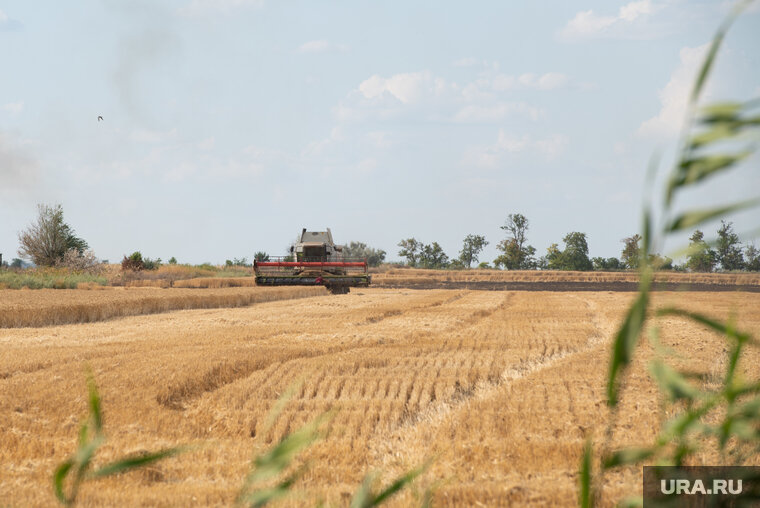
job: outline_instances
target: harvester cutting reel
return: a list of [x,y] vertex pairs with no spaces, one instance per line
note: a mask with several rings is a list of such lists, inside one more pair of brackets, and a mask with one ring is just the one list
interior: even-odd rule
[[260,261],[254,261],[254,268],[256,284],[264,286],[323,286],[333,294],[348,294],[351,287],[368,287],[371,282],[371,277],[368,273],[368,267],[366,259],[342,258],[338,260],[331,260],[302,258],[298,261],[289,257]]

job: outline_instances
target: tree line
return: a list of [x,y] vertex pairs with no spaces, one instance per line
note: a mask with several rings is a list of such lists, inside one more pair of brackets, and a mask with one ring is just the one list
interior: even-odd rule
[[[406,260],[407,265],[413,267],[439,269],[447,268],[452,269],[471,268],[474,264],[481,268],[494,268],[512,270],[573,270],[578,271],[639,269],[642,235],[636,234],[621,240],[623,247],[619,257],[590,257],[586,233],[574,231],[563,236],[563,249],[556,243],[551,243],[544,256],[536,257],[536,248],[529,244],[527,236],[530,226],[528,219],[520,213],[509,214],[502,228],[506,235],[496,246],[500,253],[493,261],[493,266],[485,261],[480,263],[480,254],[489,243],[483,235],[467,234],[457,257],[451,259],[437,242],[426,244],[413,237],[400,240],[398,255]],[[37,221],[19,234],[19,255],[39,266],[63,266],[83,269],[99,263],[85,240],[77,236],[73,228],[64,221],[62,206],[39,205]],[[760,250],[751,244],[742,245],[730,222],[721,221],[716,242],[708,243],[702,231],[697,230],[692,233],[685,263],[675,265],[671,258],[657,254],[649,254],[649,264],[661,270],[672,270],[701,272],[724,271],[760,271]],[[343,247],[343,257],[366,258],[370,266],[378,266],[385,261],[386,251],[353,241]],[[157,268],[161,263],[160,259],[143,258],[138,251],[125,257],[121,265],[138,266],[142,269]],[[246,258],[225,261],[227,266],[250,266]],[[258,261],[269,260],[266,252],[255,252],[254,259]],[[24,267],[23,261],[16,257],[10,267]],[[176,258],[171,258],[168,263],[176,264]]]
[[[567,233],[562,240],[564,249],[554,242],[548,247],[545,255],[536,258],[536,250],[527,240],[530,223],[523,214],[509,214],[502,228],[507,236],[496,245],[500,253],[493,261],[493,267],[511,270],[573,270],[578,271],[639,269],[642,237],[638,234],[622,239],[623,246],[620,257],[590,257],[586,233],[574,231]],[[697,229],[691,237],[686,259],[683,264],[675,264],[670,257],[650,253],[648,262],[657,269],[700,272],[725,271],[760,271],[760,251],[752,244],[742,246],[731,222],[721,221],[714,248],[704,240],[704,233]],[[458,258],[450,259],[437,242],[425,244],[413,237],[400,240],[398,255],[406,260],[406,264],[413,267],[441,269],[471,268],[474,262],[479,268],[493,268],[487,261],[478,264],[480,253],[489,243],[483,235],[468,234],[464,240]]]

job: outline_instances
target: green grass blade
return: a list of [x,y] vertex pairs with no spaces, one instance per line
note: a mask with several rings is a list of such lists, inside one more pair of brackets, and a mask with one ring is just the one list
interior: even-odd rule
[[624,499],[618,502],[617,507],[620,508],[638,508],[643,506],[643,497],[635,497],[631,496]]
[[289,493],[292,487],[305,470],[305,465],[273,487],[258,490],[240,497],[239,503],[247,505],[251,507],[260,507],[284,497]]
[[160,460],[177,455],[184,452],[187,449],[183,447],[174,447],[154,452],[129,456],[108,464],[91,473],[89,476],[93,478],[99,478],[122,473],[151,464]]
[[657,360],[650,365],[650,371],[652,375],[662,391],[666,393],[672,401],[684,399],[690,401],[699,398],[701,395],[700,391],[694,387],[682,376],[672,368],[661,361]]
[[718,123],[710,129],[695,135],[689,140],[689,145],[692,150],[695,150],[710,144],[720,141],[736,137],[741,131],[742,124],[734,122]]
[[74,456],[73,460],[77,467],[78,473],[81,475],[88,467],[97,449],[102,445],[103,441],[102,437],[96,437],[91,441],[82,446],[80,446]]
[[287,404],[293,396],[303,385],[303,380],[297,380],[296,382],[292,383],[278,399],[272,408],[268,413],[262,430],[264,432],[268,431],[278,418]]
[[720,103],[715,103],[702,107],[700,111],[699,122],[705,124],[718,124],[732,122],[739,118],[742,111],[747,109],[747,105],[739,102],[722,102]]
[[385,489],[376,496],[374,502],[371,506],[376,506],[383,503],[392,496],[397,493],[416,479],[420,475],[424,473],[429,468],[429,462],[420,467],[406,473],[395,480]]
[[579,478],[580,488],[580,508],[589,508],[593,507],[592,478],[592,444],[590,439],[588,439],[584,447],[584,451],[582,457],[580,474]]
[[728,30],[736,18],[753,0],[746,0],[738,3],[730,14],[719,28],[713,39],[707,54],[700,69],[691,94],[690,101],[692,104],[696,104],[701,93],[707,78],[711,71],[715,58]]
[[87,381],[89,393],[89,399],[90,415],[92,419],[95,433],[97,435],[102,434],[102,422],[101,401],[92,372],[88,367],[88,376]]
[[615,339],[608,377],[607,393],[608,405],[615,406],[618,401],[618,377],[630,362],[641,331],[645,321],[649,299],[648,288],[648,282],[642,278],[643,287],[635,302],[630,308],[621,327],[618,331]]
[[372,485],[376,478],[376,474],[372,473],[368,473],[364,478],[359,488],[353,497],[349,508],[362,508],[367,506],[371,506],[373,496],[372,493]]
[[608,469],[624,465],[634,464],[652,457],[656,451],[656,448],[644,448],[632,447],[616,451],[604,459],[603,464],[604,469]]
[[683,213],[672,220],[666,227],[666,232],[674,232],[692,228],[701,224],[737,211],[755,206],[760,203],[760,199],[752,199],[730,205],[708,209],[696,210]]
[[251,470],[246,477],[237,498],[238,503],[246,502],[256,492],[251,492],[253,486],[257,483],[279,475],[288,468],[299,453],[309,446],[320,437],[319,428],[324,421],[332,417],[332,413],[328,412],[321,415],[315,420],[283,438],[280,442],[265,453],[254,458]]
[[311,423],[286,436],[275,446],[266,453],[260,456],[255,459],[255,469],[250,477],[250,482],[261,481],[276,476],[285,470],[300,452],[310,445],[319,438],[319,433],[318,428],[325,418],[321,417]]
[[[371,473],[366,476],[352,499],[351,508],[367,508],[377,506],[381,504],[410,484],[419,476],[425,472],[431,466],[429,461],[421,466],[402,475],[396,479],[387,487],[377,494],[373,494],[372,487],[376,478],[375,474]],[[423,504],[426,502],[423,498]]]
[[59,465],[56,469],[53,477],[54,491],[57,499],[64,504],[71,504],[72,500],[65,495],[64,488],[65,477],[67,476],[74,464],[74,460],[70,459]]
[[674,307],[668,307],[657,310],[657,316],[674,316],[685,317],[708,327],[722,335],[732,335],[742,341],[750,341],[751,337],[748,333],[744,333],[733,330],[729,325],[719,322],[700,313],[688,311]]
[[728,169],[750,156],[754,151],[744,151],[736,154],[726,155],[710,155],[686,159],[681,161],[678,177],[671,182],[671,186],[675,189],[698,183],[711,176]]

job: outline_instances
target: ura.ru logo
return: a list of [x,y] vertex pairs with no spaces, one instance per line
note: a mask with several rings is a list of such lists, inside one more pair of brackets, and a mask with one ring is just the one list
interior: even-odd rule
[[704,495],[717,494],[740,494],[742,491],[742,479],[735,480],[713,479],[712,485],[708,482],[709,489],[705,487],[705,483],[700,479],[693,480],[693,482],[687,479],[671,479],[669,480],[661,480],[661,491],[663,494],[670,495],[674,494],[678,495],[683,494],[691,495],[700,494]]

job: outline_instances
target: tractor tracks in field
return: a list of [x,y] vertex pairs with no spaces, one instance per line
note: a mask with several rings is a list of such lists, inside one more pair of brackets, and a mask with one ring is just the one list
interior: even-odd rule
[[[605,346],[609,334],[604,322],[599,314],[599,308],[597,302],[581,299],[581,303],[585,306],[591,330],[583,343],[569,347],[553,348],[549,351],[545,346],[537,355],[530,355],[515,362],[498,372],[489,372],[488,376],[481,376],[475,384],[469,383],[464,380],[456,382],[454,392],[448,398],[434,402],[417,411],[405,408],[402,418],[387,432],[373,438],[371,448],[377,452],[376,458],[379,463],[386,462],[384,457],[401,447],[406,440],[415,441],[415,435],[423,424],[426,428],[439,426],[454,413],[465,410],[472,400],[485,400],[496,397],[515,383],[550,369],[557,367],[566,361],[571,361],[575,357]],[[509,312],[509,298],[496,308],[488,316],[499,310]],[[545,405],[549,404],[549,394],[544,391]],[[571,413],[575,410],[572,400],[568,402]],[[423,460],[422,456],[414,460]],[[539,351],[539,347],[532,350]]]
[[[281,368],[292,363],[307,360],[315,360],[321,357],[333,356],[362,349],[375,349],[392,345],[373,341],[372,344],[356,343],[344,346],[333,346],[316,350],[303,348],[280,352],[274,355],[264,355],[232,361],[221,361],[200,373],[171,383],[156,395],[156,400],[161,406],[175,410],[185,409],[189,403],[207,393],[213,392],[235,382],[267,369],[276,367]],[[341,326],[375,325],[389,318],[453,303],[465,296],[467,292],[462,292],[455,295],[449,295],[432,302],[409,306],[402,309],[387,309],[370,316],[362,323],[341,323]],[[276,335],[292,335],[304,332],[300,329],[283,332]],[[315,386],[315,395],[319,388]]]
[[424,311],[424,310],[438,307],[452,303],[464,297],[467,292],[459,292],[454,295],[445,295],[431,302],[425,302],[419,305],[415,305],[399,308],[395,305],[379,310],[378,312],[367,317],[362,321],[353,324],[357,326],[363,326],[377,323],[389,318],[413,312]]

